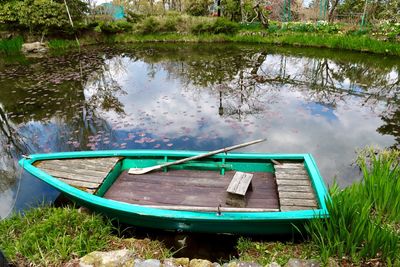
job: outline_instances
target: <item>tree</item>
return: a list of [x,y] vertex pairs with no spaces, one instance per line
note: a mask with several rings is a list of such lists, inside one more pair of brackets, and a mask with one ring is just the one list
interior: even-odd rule
[[[8,1],[0,7],[0,22],[18,26],[23,28],[27,28],[32,32],[40,32],[45,34],[54,30],[60,31],[60,29],[66,31],[71,29],[71,28],[64,0],[25,0],[23,1]],[[71,19],[76,22],[82,20],[87,10],[87,4],[79,0],[66,0],[71,15]]]
[[212,1],[208,0],[189,0],[186,5],[185,10],[188,14],[195,16],[204,16],[208,15],[209,11],[209,7],[212,3]]

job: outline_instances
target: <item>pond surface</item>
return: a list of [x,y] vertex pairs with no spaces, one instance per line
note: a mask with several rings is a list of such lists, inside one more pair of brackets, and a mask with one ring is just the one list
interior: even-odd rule
[[340,185],[345,186],[358,179],[359,173],[354,164],[357,150],[366,146],[399,147],[400,141],[400,58],[318,49],[292,49],[263,46],[209,44],[187,45],[145,44],[109,48],[93,47],[85,48],[82,52],[39,59],[0,59],[0,217],[5,217],[15,203],[15,210],[21,210],[45,201],[53,201],[59,193],[22,171],[16,162],[24,154],[84,150],[125,149],[166,149],[211,150],[260,138],[267,138],[266,142],[239,150],[249,152],[294,153],[312,153],[327,184],[336,177]]

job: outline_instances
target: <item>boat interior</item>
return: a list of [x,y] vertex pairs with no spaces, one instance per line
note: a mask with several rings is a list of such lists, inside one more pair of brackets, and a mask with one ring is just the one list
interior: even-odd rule
[[117,201],[163,209],[198,211],[238,211],[249,212],[307,210],[319,208],[313,184],[309,176],[309,171],[302,160],[290,160],[280,161],[265,159],[246,159],[208,158],[171,166],[158,171],[135,175],[127,173],[129,169],[152,166],[180,159],[179,157],[153,156],[146,157],[110,157],[48,160],[37,161],[33,164],[38,168],[56,178],[70,185],[78,188],[90,194]]

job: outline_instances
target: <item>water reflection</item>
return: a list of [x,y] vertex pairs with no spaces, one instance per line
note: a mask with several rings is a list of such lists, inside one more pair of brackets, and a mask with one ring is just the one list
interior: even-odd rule
[[289,153],[313,153],[327,184],[336,176],[342,185],[351,184],[356,174],[351,164],[355,156],[355,149],[370,145],[385,147],[400,147],[399,71],[399,60],[368,55],[309,49],[275,49],[258,46],[214,45],[185,46],[165,45],[138,45],[111,49],[91,48],[81,54],[53,57],[17,63],[3,62],[0,66],[0,153],[0,217],[12,206],[16,191],[20,191],[16,209],[22,209],[36,202],[51,201],[58,194],[25,173],[18,184],[16,160],[22,155],[30,153],[81,150],[149,148],[154,149],[184,149],[209,150],[265,136],[269,141],[254,147],[248,147],[241,151]]

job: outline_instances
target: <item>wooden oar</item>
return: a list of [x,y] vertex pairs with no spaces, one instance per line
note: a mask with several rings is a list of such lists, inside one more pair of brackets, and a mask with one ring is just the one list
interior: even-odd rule
[[159,169],[173,165],[180,164],[188,161],[202,158],[229,151],[247,146],[255,144],[261,142],[265,141],[267,139],[259,139],[253,141],[240,144],[229,147],[224,148],[198,155],[187,158],[182,159],[175,161],[149,167],[141,168],[130,168],[128,172],[130,174],[134,174],[136,175],[143,174]]

